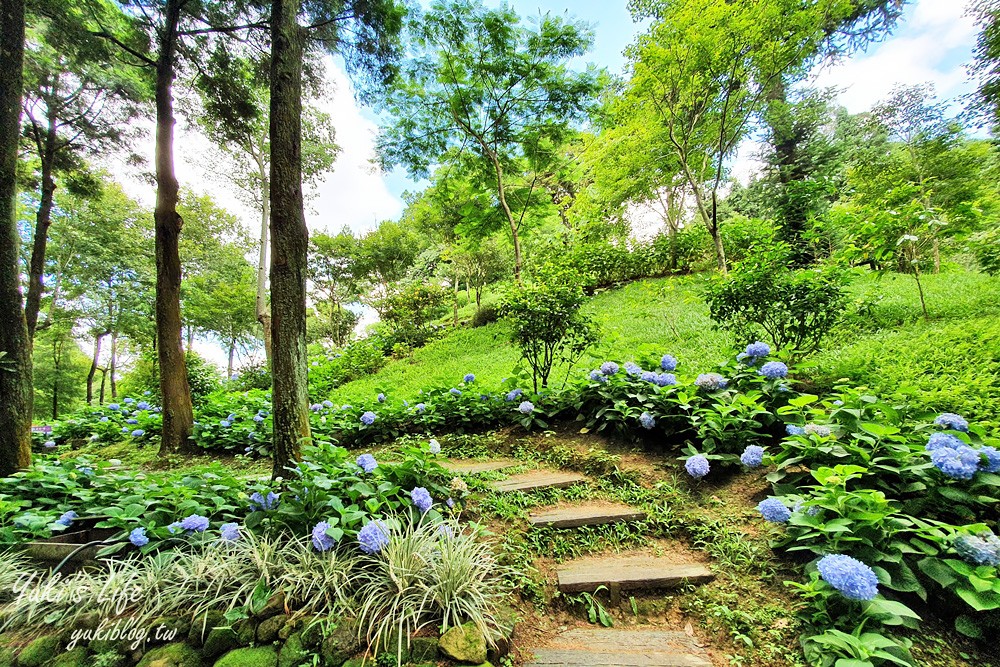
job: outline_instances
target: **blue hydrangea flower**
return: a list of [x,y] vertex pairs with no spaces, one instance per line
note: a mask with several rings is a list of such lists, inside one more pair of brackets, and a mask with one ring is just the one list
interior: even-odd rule
[[610,376],[616,374],[619,370],[619,366],[616,362],[608,361],[601,364],[600,369],[601,373],[606,376]]
[[328,409],[334,407],[334,403],[332,401],[328,400],[324,400],[322,403],[323,406]]
[[825,556],[818,561],[817,568],[822,579],[836,589],[846,598],[864,601],[874,599],[878,594],[878,578],[872,569],[864,563],[852,557],[842,554],[831,554]]
[[723,376],[717,373],[706,373],[698,375],[695,381],[695,385],[703,389],[710,391],[716,391],[724,388],[727,386],[727,382]]
[[227,420],[224,420],[220,421],[219,425],[224,428],[227,428],[231,426],[231,422]]
[[329,523],[324,521],[320,521],[313,527],[311,540],[314,547],[317,551],[324,552],[332,548],[336,545],[336,540],[325,533],[330,527]]
[[431,439],[429,443],[429,450],[432,455],[440,454],[441,450],[441,446],[439,442],[435,439]]
[[129,424],[133,425],[138,424],[138,420],[134,418],[131,418],[126,420],[126,423]]
[[67,527],[69,527],[78,516],[78,514],[74,511],[70,510],[61,515],[55,522],[60,525]]
[[814,424],[807,424],[803,430],[805,435],[814,435],[823,438],[831,436],[831,430],[829,426]]
[[669,354],[665,354],[661,359],[660,364],[663,371],[671,372],[676,370],[678,363],[676,358]]
[[463,381],[466,383],[470,383],[474,382],[475,378],[475,374],[469,373],[464,376]]
[[969,428],[969,422],[959,415],[952,413],[943,413],[934,420],[934,424],[943,428],[963,432],[968,432]]
[[592,381],[596,381],[603,384],[607,382],[606,376],[599,370],[595,369],[590,372],[589,377]]
[[745,349],[744,354],[752,360],[754,360],[768,356],[771,352],[770,346],[762,341],[757,341],[748,345]]
[[356,460],[356,464],[366,473],[372,473],[378,466],[377,462],[373,455],[366,452],[365,454],[359,455]]
[[643,412],[639,417],[640,425],[647,430],[651,430],[655,425],[655,419],[651,414],[647,412]]
[[106,416],[102,416],[104,417],[101,417],[100,422],[108,422],[109,420],[110,419]]
[[49,449],[56,447],[56,443],[52,440],[49,440],[42,444],[46,448],[51,448]]
[[168,533],[175,534],[181,531],[181,522],[174,522],[167,526]]
[[418,413],[422,413],[426,410],[426,405],[423,403],[419,403],[415,405],[415,408]]
[[310,404],[309,409],[314,412],[317,412],[322,411],[323,407],[320,403]]
[[786,434],[790,436],[796,436],[805,434],[805,430],[801,427],[793,424],[787,424],[785,428]]
[[787,365],[779,361],[771,361],[762,365],[758,372],[761,375],[770,380],[775,380],[787,377],[788,373],[788,369]]
[[[793,512],[801,512],[805,506],[805,501],[800,500],[795,503],[792,509]],[[814,516],[818,514],[820,510],[820,508],[816,506],[811,506],[805,509],[808,516]]]
[[375,413],[371,411],[366,411],[361,415],[360,419],[361,423],[367,426],[371,425],[375,422],[377,417]]
[[532,413],[534,409],[534,405],[529,401],[524,401],[519,405],[518,410],[522,413],[526,415]]
[[139,547],[145,546],[150,541],[146,534],[146,529],[142,527],[138,527],[130,531],[129,540],[134,546]]
[[953,434],[940,432],[936,432],[931,435],[925,448],[926,451],[931,452],[944,448],[949,449],[957,449],[966,445],[966,443]]
[[643,381],[651,383],[655,383],[658,375],[657,373],[650,371],[643,371],[640,377]]
[[379,403],[383,403],[386,401],[386,397],[384,393],[379,393],[377,396],[377,400]]
[[86,475],[88,476],[93,474],[93,468],[85,466],[82,466],[78,468],[78,470],[81,474]]
[[259,414],[258,414],[253,417],[253,421],[257,423],[262,423],[265,419],[265,417],[264,417]]
[[452,395],[457,397],[462,395],[462,393],[459,389],[455,388],[451,388],[449,391]]
[[642,368],[633,362],[627,362],[624,366],[626,373],[630,376],[639,376],[642,372]]
[[134,399],[130,398],[126,398],[122,401],[126,404],[131,404],[135,402]]
[[956,539],[953,546],[956,553],[967,562],[978,565],[1000,566],[1000,539],[989,530],[975,535],[962,535]]
[[665,372],[657,375],[655,382],[659,387],[671,386],[676,385],[677,381],[675,375],[671,373]]
[[122,409],[120,412],[122,415],[127,416],[130,414],[130,411],[126,409]]
[[986,457],[986,462],[980,464],[983,471],[990,473],[995,473],[1000,472],[1000,451],[993,447],[989,446],[982,446],[979,450],[980,454]]
[[238,416],[234,413],[230,413],[227,417],[226,419],[231,422],[235,422]]
[[341,411],[348,411],[352,409],[352,406],[349,404],[345,404],[341,407]]
[[197,514],[193,514],[180,521],[180,528],[193,532],[203,532],[208,529],[210,523],[208,518]]
[[411,502],[423,513],[428,512],[433,504],[433,501],[431,496],[425,487],[416,487],[410,491]]
[[239,524],[233,522],[223,524],[220,528],[220,536],[223,541],[232,542],[238,541],[240,537],[240,533]]
[[780,498],[770,497],[758,503],[757,509],[764,519],[770,522],[777,523],[785,523],[791,518],[791,511]]
[[144,396],[150,396],[152,392],[150,390],[146,390],[144,393]]
[[710,470],[710,465],[708,459],[703,455],[699,454],[689,458],[685,463],[685,468],[689,475],[697,479],[702,478],[708,474]]
[[389,543],[389,529],[382,521],[375,520],[362,527],[357,536],[361,551],[367,554],[372,554],[377,553]]
[[449,497],[445,502],[445,503],[449,509],[453,509],[455,505],[455,503],[454,499]]
[[266,497],[259,492],[254,492],[250,497],[250,511],[268,511],[274,509],[280,501],[280,494],[271,491],[267,491]]
[[758,467],[762,464],[765,451],[764,448],[756,445],[748,445],[740,457],[741,463],[749,468],[754,468]]
[[513,402],[520,398],[523,394],[523,390],[516,388],[508,392],[505,396],[505,402]]
[[108,405],[108,409],[112,410],[113,411],[119,411],[120,409],[120,405],[116,403],[113,403]]
[[953,479],[964,480],[971,480],[978,469],[981,459],[979,452],[965,444],[955,449],[944,447],[938,448],[930,453],[932,463],[945,475]]
[[[129,429],[126,425],[125,427],[122,427],[121,431],[123,434],[127,434],[129,433]],[[53,445],[54,447],[54,442]]]
[[141,401],[136,404],[136,408],[139,410],[147,410],[151,407],[149,403],[145,401]]

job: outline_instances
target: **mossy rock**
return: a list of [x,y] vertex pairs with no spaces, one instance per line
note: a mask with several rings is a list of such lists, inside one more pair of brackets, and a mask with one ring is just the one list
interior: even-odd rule
[[278,661],[278,651],[275,645],[251,648],[239,648],[231,651],[217,661],[214,667],[277,667]]
[[260,620],[263,620],[285,613],[286,599],[284,592],[279,592],[272,596],[255,616]]
[[28,644],[21,652],[18,656],[17,663],[20,667],[40,667],[53,658],[53,656],[58,654],[62,643],[59,637],[55,635],[50,635],[37,638]]
[[356,632],[356,627],[353,622],[347,621],[328,631],[320,646],[320,652],[324,660],[324,664],[330,667],[338,667],[359,651],[361,647]]
[[486,662],[487,656],[487,647],[486,640],[482,632],[472,623],[467,623],[461,626],[451,628],[441,636],[439,643],[441,652],[444,656],[463,663],[478,665]]
[[237,636],[240,646],[248,646],[254,643],[258,626],[258,621],[251,619],[243,619],[233,625],[233,629]]
[[296,616],[288,617],[288,619],[281,629],[278,634],[279,639],[283,641],[288,639],[292,635],[300,632],[305,628],[312,624],[316,617],[308,615]]
[[131,663],[129,659],[119,651],[113,650],[108,651],[95,652],[95,655],[89,661],[93,662],[100,657],[102,664],[106,667],[125,667]]
[[358,657],[356,658],[352,658],[343,663],[339,667],[368,667],[375,664],[375,661],[371,659],[366,660],[362,657]]
[[61,654],[47,664],[47,667],[87,667],[90,661],[88,657],[88,651],[86,647],[78,646],[71,650]]
[[307,623],[303,624],[301,632],[301,640],[303,645],[308,648],[318,648],[322,643],[329,628],[330,627],[319,618],[312,618]]
[[289,636],[279,651],[278,660],[278,667],[297,667],[308,660],[313,653],[303,645],[301,635],[302,634],[296,633]]
[[149,627],[150,629],[148,639],[155,643],[164,643],[168,642],[181,641],[190,635],[192,624],[188,618],[178,617],[161,617],[154,620]]
[[200,647],[213,628],[229,626],[229,623],[220,611],[211,610],[198,615],[192,622],[188,635],[188,641],[195,646]]
[[437,659],[439,647],[439,643],[437,637],[414,637],[410,639],[409,658],[412,662],[433,661]]
[[281,630],[288,621],[288,616],[281,614],[265,619],[258,625],[256,634],[257,642],[264,644],[272,643],[276,641]]
[[232,628],[226,627],[218,627],[211,630],[205,639],[201,654],[208,660],[213,660],[232,650],[241,646],[239,639],[236,633]]
[[146,653],[139,662],[137,667],[202,667],[203,661],[197,651],[185,643],[172,643],[155,648]]
[[14,650],[6,647],[0,647],[0,667],[12,667],[15,663],[14,659],[15,655]]

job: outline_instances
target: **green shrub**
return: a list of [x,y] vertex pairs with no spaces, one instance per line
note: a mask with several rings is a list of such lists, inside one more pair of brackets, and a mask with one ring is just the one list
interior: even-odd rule
[[420,347],[427,343],[435,334],[435,329],[430,324],[446,312],[450,294],[449,290],[439,285],[421,281],[397,284],[396,288],[380,300],[378,308],[382,321],[393,338],[393,343],[402,342],[412,347]]
[[978,263],[983,270],[991,275],[1000,275],[1000,225],[991,229],[980,232],[969,239],[969,243]]
[[846,274],[834,268],[793,270],[788,268],[787,247],[780,245],[770,250],[754,252],[746,261],[736,265],[730,274],[711,283],[705,291],[712,317],[720,327],[732,331],[739,345],[759,339],[769,341],[777,349],[794,356],[812,353],[841,317],[846,301]]
[[734,214],[725,220],[720,226],[720,231],[728,260],[732,265],[746,260],[756,252],[772,247],[776,240],[777,230],[771,221],[758,218],[749,218],[738,214]]
[[[119,390],[122,396],[150,395],[159,399],[159,367],[155,357],[156,353],[153,351],[144,353],[137,363],[134,369],[123,377]],[[184,355],[192,398],[196,400],[219,389],[222,384],[222,376],[217,367],[196,352],[190,351]]]
[[496,305],[488,304],[477,309],[470,322],[470,326],[474,328],[481,327],[497,321],[500,317],[500,312]]
[[579,312],[584,300],[581,277],[570,270],[552,267],[539,280],[515,287],[507,296],[501,308],[503,315],[509,323],[511,341],[520,349],[522,359],[530,366],[535,393],[542,387],[547,387],[550,375],[555,364],[560,362],[573,366],[597,339],[596,328],[590,319]]

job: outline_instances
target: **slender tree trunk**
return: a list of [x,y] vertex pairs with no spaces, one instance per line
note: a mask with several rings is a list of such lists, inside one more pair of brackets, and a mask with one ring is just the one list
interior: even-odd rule
[[53,357],[53,375],[51,412],[53,421],[58,419],[59,382],[60,368],[61,362],[60,345],[57,337],[53,336],[53,343],[52,347]]
[[107,369],[103,368],[102,367],[101,372],[102,376],[100,386],[100,393],[99,404],[103,406],[105,402],[106,386]]
[[718,268],[723,275],[728,274],[728,266],[718,221],[718,211],[717,190],[712,190],[712,202],[711,223],[709,230],[712,237],[715,248]]
[[54,172],[56,132],[54,112],[48,111],[48,122],[41,156],[41,188],[39,206],[37,210],[32,250],[29,266],[29,277],[25,308],[25,314],[29,337],[33,339],[37,324],[43,290],[43,280],[48,230],[51,223],[51,214],[55,188]]
[[271,366],[272,350],[271,316],[267,306],[268,232],[270,221],[270,183],[268,171],[261,155],[256,156],[261,184],[261,199],[262,203],[261,214],[260,242],[257,275],[256,304],[256,318],[261,325],[267,367]]
[[193,326],[188,325],[186,338],[187,338],[186,350],[188,354],[193,353],[193,347],[194,333]]
[[234,339],[229,340],[228,352],[228,356],[227,379],[231,380],[233,376],[234,359],[235,349],[235,345],[236,343]]
[[504,181],[503,170],[498,157],[490,151],[489,154],[494,166],[497,179],[498,195],[501,206],[508,221],[511,233],[515,256],[515,279],[517,283],[521,284],[522,259],[520,242],[518,232],[518,225],[508,204],[506,198],[506,191]]
[[457,277],[454,277],[454,288],[453,311],[453,327],[456,328],[458,327],[458,305],[459,287]]
[[177,29],[183,0],[166,0],[164,24],[161,28],[159,50],[156,69],[156,172],[157,192],[155,212],[156,301],[157,348],[160,370],[159,376],[162,405],[161,455],[190,450],[188,439],[193,429],[193,411],[182,342],[182,325],[180,311],[181,266],[178,243],[183,221],[177,211],[179,185],[175,174],[173,152],[174,124],[172,90],[175,68]]
[[271,211],[271,249],[272,391],[274,438],[273,478],[286,476],[286,468],[300,460],[302,444],[311,438],[308,407],[306,331],[306,274],[308,255],[308,232],[305,222],[301,174],[302,165],[301,146],[302,65],[305,34],[297,21],[301,0],[273,0],[271,18],[271,88],[269,130],[271,141],[270,185]]
[[118,336],[117,332],[112,332],[111,337],[111,349],[109,367],[109,375],[111,395],[112,400],[117,400],[117,380],[116,376],[117,364],[117,344]]
[[33,396],[31,346],[25,318],[20,282],[20,239],[16,223],[16,170],[19,142],[25,24],[24,0],[0,0],[0,124],[0,348],[5,366],[0,375],[0,476],[6,476],[31,464],[31,425]]
[[97,372],[102,342],[105,333],[95,334],[94,349],[91,366],[88,373],[86,387],[86,401],[88,406],[92,405],[93,397],[93,383]]

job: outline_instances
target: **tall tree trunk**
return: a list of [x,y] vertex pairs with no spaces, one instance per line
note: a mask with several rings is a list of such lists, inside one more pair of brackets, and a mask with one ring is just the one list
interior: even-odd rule
[[102,342],[105,333],[95,334],[94,349],[91,366],[88,373],[86,385],[86,401],[88,406],[92,405],[93,397],[93,382],[97,372]]
[[186,338],[187,338],[186,350],[189,355],[193,352],[194,330],[192,325],[188,325]]
[[53,372],[52,395],[51,414],[53,422],[58,419],[59,380],[61,360],[60,345],[58,337],[53,336],[52,353],[53,351]]
[[36,221],[34,233],[32,252],[29,265],[29,277],[25,308],[25,315],[29,338],[33,339],[37,324],[43,290],[43,280],[48,230],[51,223],[51,213],[56,186],[54,178],[55,146],[56,138],[55,113],[50,110],[44,141],[40,157],[41,163],[41,188],[39,206],[36,212]]
[[272,394],[274,437],[273,478],[286,476],[286,468],[299,460],[303,443],[311,438],[308,408],[306,330],[306,277],[308,245],[308,232],[305,222],[301,174],[301,85],[303,50],[305,36],[297,21],[301,0],[273,0],[271,18],[271,88],[269,130],[271,142],[270,184],[271,214],[271,268],[270,272],[272,335]]
[[103,406],[105,402],[106,387],[107,369],[101,368],[100,370],[102,375],[101,380],[100,387],[100,391],[99,404]]
[[118,332],[111,332],[111,349],[109,367],[109,375],[111,395],[112,400],[117,400],[117,380],[116,376],[117,364]]
[[512,236],[512,240],[515,256],[515,279],[518,284],[521,284],[522,257],[518,229],[519,225],[515,219],[506,199],[506,191],[503,176],[503,170],[498,157],[494,153],[490,153],[494,165],[497,178],[498,192],[499,199],[506,218],[507,218]]
[[227,380],[231,380],[233,376],[234,359],[235,349],[236,342],[234,338],[229,341],[228,352],[228,359],[227,376]]
[[256,317],[262,328],[262,335],[264,342],[266,364],[270,368],[272,355],[271,326],[271,317],[267,306],[268,236],[268,230],[270,222],[270,182],[267,168],[261,155],[255,155],[261,181],[261,202],[262,200],[259,257],[257,275],[256,298]]
[[161,32],[156,71],[156,147],[155,154],[157,191],[155,212],[156,302],[157,350],[160,369],[159,377],[162,404],[161,455],[190,450],[189,439],[193,427],[193,411],[182,342],[182,325],[180,313],[181,268],[178,243],[183,221],[177,211],[179,185],[175,174],[173,152],[174,124],[172,93],[176,53],[177,28],[183,0],[167,0]]
[[19,252],[21,243],[16,222],[16,169],[19,144],[25,23],[24,0],[0,0],[0,124],[0,348],[6,366],[0,373],[0,476],[6,476],[31,464],[31,424],[33,396],[31,346],[24,313],[21,289]]

